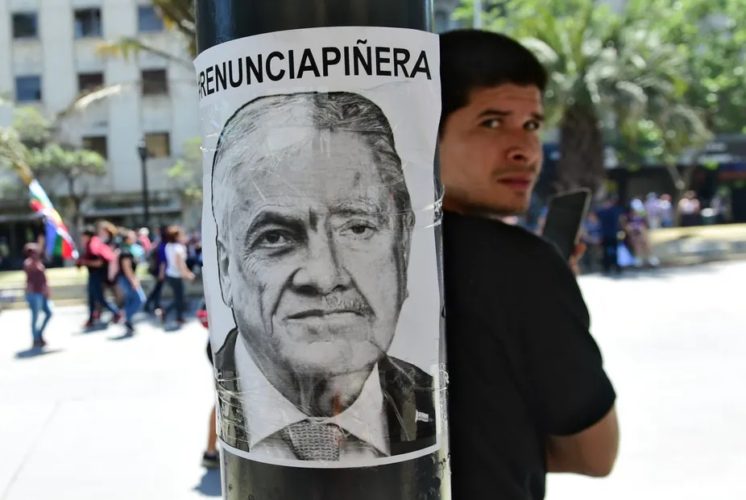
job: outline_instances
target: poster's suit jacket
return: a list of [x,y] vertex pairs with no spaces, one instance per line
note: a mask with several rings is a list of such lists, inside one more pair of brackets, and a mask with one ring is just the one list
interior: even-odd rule
[[[436,441],[436,420],[432,377],[414,365],[392,357],[385,357],[378,362],[378,368],[388,427],[391,456],[412,452],[434,445]],[[235,328],[228,335],[223,345],[215,354],[214,361],[216,369],[218,386],[221,435],[226,444],[240,450],[249,451],[249,443],[243,413],[238,374],[235,364],[235,352],[238,332]]]

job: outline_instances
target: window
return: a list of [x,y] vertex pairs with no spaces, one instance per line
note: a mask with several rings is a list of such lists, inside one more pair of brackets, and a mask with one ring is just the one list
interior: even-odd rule
[[153,158],[161,158],[170,156],[170,140],[169,133],[149,133],[145,135],[145,142],[148,153],[148,157]]
[[138,28],[139,32],[158,32],[163,30],[163,22],[161,18],[152,6],[138,6]]
[[74,13],[74,21],[75,37],[77,38],[94,37],[101,37],[102,33],[101,14],[101,10],[98,8],[89,8],[85,9],[77,9]]
[[37,32],[38,28],[37,15],[36,13],[14,13],[12,17],[13,38],[17,39],[22,38],[36,38],[38,34]]
[[142,86],[142,95],[153,95],[166,94],[168,91],[167,74],[165,69],[157,69],[155,70],[142,70],[141,74]]
[[84,149],[96,152],[101,155],[104,159],[108,159],[108,144],[106,136],[89,136],[87,137],[83,137],[82,141],[82,145]]
[[41,101],[42,96],[41,85],[41,76],[20,76],[16,78],[16,101],[21,102]]
[[97,88],[103,86],[104,82],[104,78],[103,73],[99,72],[94,73],[82,73],[78,74],[78,89],[80,93],[96,89]]

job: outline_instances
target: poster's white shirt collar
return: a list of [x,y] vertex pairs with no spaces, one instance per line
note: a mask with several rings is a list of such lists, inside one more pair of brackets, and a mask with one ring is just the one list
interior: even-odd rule
[[236,345],[235,356],[245,420],[248,432],[250,449],[263,440],[292,424],[308,419],[321,423],[332,423],[372,446],[384,456],[390,456],[390,448],[384,404],[377,363],[364,383],[360,394],[353,404],[340,414],[328,418],[310,417],[301,411],[272,385],[253,361],[243,338],[240,334]]

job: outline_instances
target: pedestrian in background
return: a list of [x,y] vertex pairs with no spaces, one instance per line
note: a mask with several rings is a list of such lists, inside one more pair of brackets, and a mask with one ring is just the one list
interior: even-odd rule
[[184,293],[184,279],[193,280],[195,276],[188,268],[186,262],[187,255],[186,244],[186,238],[183,230],[178,226],[170,226],[167,232],[167,243],[165,247],[166,261],[166,270],[165,268],[166,281],[173,294],[173,300],[165,310],[162,315],[162,322],[165,324],[169,315],[172,310],[176,310],[176,320],[179,325],[184,323],[185,302]]
[[148,271],[154,279],[154,287],[149,293],[144,308],[145,311],[160,316],[162,315],[161,302],[161,296],[163,287],[165,280],[165,271],[167,264],[165,249],[167,243],[166,236],[168,230],[168,226],[160,226],[158,241],[151,248],[148,260],[149,266]]
[[602,245],[603,251],[602,264],[603,272],[608,273],[612,271],[621,272],[621,267],[619,261],[618,251],[620,243],[619,237],[622,230],[622,221],[624,213],[624,209],[619,205],[617,196],[612,194],[603,202],[596,214],[599,220],[601,227]]
[[668,194],[662,194],[658,200],[660,217],[661,223],[661,227],[666,228],[673,227],[674,223],[674,213],[671,196]]
[[[46,273],[46,269],[41,259],[41,253],[38,245],[34,243],[29,243],[24,246],[24,256],[25,258],[23,266],[26,276],[26,299],[29,305],[31,313],[31,328],[33,340],[33,347],[37,348],[45,346],[46,342],[43,337],[44,331],[52,315],[52,311],[50,305],[50,296]],[[40,327],[38,325],[40,312],[45,314]]]
[[152,248],[152,243],[150,239],[150,230],[146,227],[141,227],[138,231],[138,244],[142,247],[145,254],[149,254]]
[[137,235],[133,230],[127,230],[121,247],[118,251],[118,264],[119,272],[117,278],[117,283],[121,290],[123,298],[123,306],[125,314],[125,326],[127,335],[132,335],[134,331],[133,319],[136,313],[139,312],[145,300],[145,296],[136,273],[137,260],[133,252],[133,248],[137,246]]
[[112,323],[118,323],[122,317],[120,310],[105,298],[104,286],[108,276],[108,266],[115,259],[114,251],[100,239],[92,227],[88,227],[84,230],[81,240],[84,251],[83,256],[77,262],[77,266],[85,266],[88,270],[88,284],[87,288],[89,308],[89,317],[84,327],[89,328],[94,325],[98,317],[97,308],[102,307],[112,312]]
[[685,227],[688,226],[694,226],[701,225],[701,205],[699,199],[694,191],[687,191],[678,203],[678,209],[680,220],[680,225]]

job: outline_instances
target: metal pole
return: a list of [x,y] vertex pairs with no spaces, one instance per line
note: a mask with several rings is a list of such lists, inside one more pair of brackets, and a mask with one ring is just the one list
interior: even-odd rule
[[142,199],[143,203],[144,221],[144,227],[149,227],[150,225],[149,192],[148,185],[147,162],[148,152],[144,139],[142,139],[138,146],[138,152],[141,162]]
[[481,29],[483,25],[482,20],[482,0],[474,0],[474,4],[473,7],[474,11],[473,22],[473,27],[476,29]]
[[[252,191],[254,183],[240,184],[241,193],[234,195],[241,199],[216,198],[231,189],[235,191],[239,185],[236,178],[216,177],[216,165],[223,156],[218,155],[224,131],[239,129],[228,125],[239,113],[222,115],[227,109],[238,110],[234,100],[239,92],[248,92],[252,99],[247,98],[241,109],[246,109],[259,99],[252,92],[256,87],[248,88],[247,77],[259,79],[258,72],[264,70],[263,77],[267,89],[259,95],[272,97],[273,105],[284,106],[280,99],[292,93],[299,70],[326,76],[327,67],[317,68],[305,57],[310,37],[305,39],[296,31],[279,40],[277,47],[273,47],[272,37],[263,37],[261,43],[251,41],[257,35],[311,28],[340,27],[372,27],[403,28],[413,42],[405,49],[398,49],[396,57],[409,60],[409,69],[389,69],[391,45],[381,35],[368,39],[362,35],[347,36],[344,47],[331,36],[324,42],[322,61],[334,61],[336,74],[349,73],[359,61],[355,56],[381,53],[384,57],[368,67],[382,68],[377,74],[377,87],[391,83],[389,92],[396,95],[396,103],[404,103],[410,115],[426,114],[428,118],[410,123],[390,123],[395,134],[402,134],[401,128],[432,130],[432,139],[417,144],[415,150],[426,151],[420,164],[424,166],[424,183],[432,189],[434,174],[427,171],[435,156],[439,102],[438,92],[411,95],[399,89],[407,88],[407,82],[393,79],[393,71],[402,71],[409,77],[414,77],[411,68],[423,46],[434,47],[433,65],[428,68],[428,76],[420,81],[437,82],[439,78],[439,69],[434,62],[437,57],[437,40],[420,32],[432,30],[432,0],[195,0],[197,23],[197,68],[203,121],[216,128],[205,134],[205,141],[216,141],[205,148],[216,152],[204,165],[205,171],[213,169],[212,185],[207,184],[205,199],[206,207],[205,214],[213,213],[214,221],[203,222],[203,235],[206,241],[216,242],[214,264],[207,263],[213,259],[211,247],[205,246],[205,279],[210,317],[210,339],[220,339],[212,344],[219,396],[221,452],[221,479],[224,498],[230,500],[329,500],[344,499],[367,500],[450,500],[450,487],[446,419],[442,413],[445,407],[445,392],[439,379],[445,379],[442,372],[436,373],[410,368],[401,369],[401,365],[390,372],[397,378],[397,382],[410,389],[407,393],[394,395],[385,386],[385,375],[380,375],[384,404],[380,405],[387,429],[384,433],[391,447],[380,462],[373,461],[364,466],[348,466],[343,463],[321,465],[317,462],[311,465],[299,464],[287,455],[274,456],[270,459],[254,458],[263,446],[252,432],[249,418],[260,418],[244,402],[254,397],[258,405],[274,405],[277,399],[266,399],[266,394],[254,393],[240,386],[242,382],[239,363],[243,362],[236,353],[251,341],[239,329],[264,328],[245,324],[239,328],[239,307],[248,307],[239,299],[225,298],[237,290],[244,278],[231,270],[239,270],[239,253],[248,256],[253,252],[271,254],[279,260],[289,252],[275,249],[283,245],[304,245],[305,240],[290,235],[283,226],[282,215],[276,215],[276,230],[269,228],[263,238],[249,244],[245,238],[220,236],[214,237],[224,219],[215,210],[228,210],[221,203],[249,205],[255,200],[265,199],[266,190],[259,196]],[[291,448],[297,459],[319,461],[331,460],[301,458],[292,443],[294,431],[273,430],[266,442],[276,449]],[[312,81],[304,91],[297,91],[297,99],[304,102],[309,93],[318,95],[317,100],[323,100],[325,93],[344,94],[336,87],[341,86],[346,92],[348,83],[360,81],[352,78],[343,81],[340,77],[332,92],[325,83],[314,89]],[[440,235],[437,228],[429,230],[421,240],[425,246],[432,245],[433,263],[429,277],[434,282],[440,280],[437,265]],[[243,150],[254,159],[264,155],[255,151],[269,143],[280,147],[298,133],[292,129],[293,123],[288,131]],[[437,327],[441,310],[439,305],[432,316],[436,326],[428,331],[428,339],[443,356],[443,322]],[[250,232],[252,227],[263,222],[245,224],[251,216],[240,214],[238,208],[232,212],[230,230]],[[249,135],[252,130],[263,127],[260,120],[271,121],[286,110],[263,114],[261,110],[254,121],[247,123],[243,133]],[[354,229],[356,241],[364,241],[363,233],[368,226],[356,221]],[[311,416],[308,420],[321,419],[318,412],[310,404],[302,408],[305,414]],[[282,161],[277,158],[272,167],[279,172],[274,176],[290,181],[287,173],[279,173]],[[427,227],[426,217],[435,217],[431,212],[416,216],[419,227]],[[214,90],[225,82],[235,88],[235,93]],[[262,264],[254,266],[249,273],[255,273],[257,269],[274,265],[271,258]],[[229,240],[247,245],[242,250],[227,249],[225,245],[236,245]],[[429,400],[432,415],[426,410],[420,411],[421,400]],[[287,41],[290,37],[295,40],[293,56],[289,55]],[[397,410],[387,411],[399,405],[394,399],[400,397],[407,402]],[[279,79],[284,74],[287,80],[276,83],[273,89],[269,80]],[[436,372],[443,366],[443,357],[438,362],[436,353]],[[233,171],[244,165],[230,160],[232,164]],[[233,67],[227,68],[225,58],[231,58]],[[236,43],[221,45],[245,37],[251,37]],[[295,62],[302,61],[300,65],[294,68],[291,57],[295,57]],[[335,113],[344,113],[348,108],[336,108]],[[363,107],[368,105],[357,100],[354,106]],[[297,117],[301,122],[307,114],[301,113]],[[249,144],[250,140],[246,137],[240,144]],[[310,296],[314,293],[310,288],[304,292]],[[413,100],[420,100],[417,106],[409,103]],[[257,182],[264,182],[265,177],[258,176]],[[405,332],[401,335],[411,335],[417,338],[417,334]],[[233,329],[226,336],[226,325]],[[244,85],[233,83],[243,78]],[[262,414],[273,414],[265,408]],[[217,189],[223,190],[220,195],[215,195]],[[409,294],[415,285],[409,284]],[[411,256],[410,262],[416,260],[417,256]],[[275,330],[285,328],[278,324]],[[426,132],[417,137],[429,136]],[[233,182],[233,187],[223,187]],[[381,370],[379,359],[377,370]],[[442,303],[442,293],[438,300]]]

